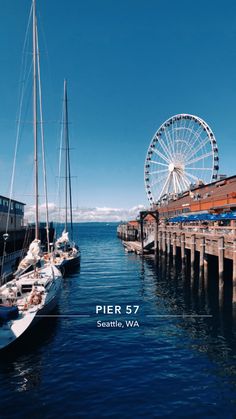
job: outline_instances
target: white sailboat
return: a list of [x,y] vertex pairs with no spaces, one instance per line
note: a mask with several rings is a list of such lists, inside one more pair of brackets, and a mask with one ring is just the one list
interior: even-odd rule
[[[64,84],[63,116],[63,147],[65,156],[64,160],[65,164],[65,177],[64,175],[65,183],[65,220],[64,229],[61,236],[56,240],[55,245],[55,249],[53,255],[53,259],[55,264],[61,271],[64,274],[69,272],[80,264],[80,251],[78,246],[74,243],[73,238],[73,226],[72,203],[71,178],[70,163],[70,148],[69,141],[68,118],[68,111],[67,88],[67,83],[65,79]],[[69,238],[68,223],[68,197],[69,199],[70,223],[70,236]]]
[[[0,350],[8,348],[14,344],[44,316],[49,314],[55,307],[59,297],[62,281],[62,277],[60,272],[55,265],[51,263],[43,264],[41,254],[39,235],[38,169],[38,135],[37,88],[37,83],[39,76],[39,68],[38,61],[39,57],[38,48],[38,39],[35,0],[32,0],[33,39],[33,99],[34,133],[34,168],[35,190],[35,239],[30,246],[27,255],[20,264],[14,279],[1,287],[0,288]],[[29,267],[32,268],[28,273]]]

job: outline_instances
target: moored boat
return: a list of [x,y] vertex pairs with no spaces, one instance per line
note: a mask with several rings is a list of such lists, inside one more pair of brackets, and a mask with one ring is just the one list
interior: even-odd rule
[[[64,229],[61,236],[56,240],[55,244],[55,248],[53,253],[52,258],[55,264],[61,271],[64,275],[80,265],[80,251],[78,246],[74,243],[73,236],[73,228],[72,199],[71,182],[70,159],[69,131],[68,126],[68,111],[67,88],[67,83],[65,79],[64,84],[64,90],[63,113],[63,145],[64,155],[65,171],[64,176],[65,184],[64,182],[65,190],[65,218]],[[70,228],[68,229],[68,199],[69,201],[70,223]],[[46,258],[49,258],[49,255],[46,255]],[[70,229],[70,239],[69,236],[69,231]]]
[[72,270],[80,265],[80,251],[77,245],[69,240],[69,236],[68,232],[63,231],[63,232],[60,238],[56,241],[55,245],[55,249],[53,253],[53,261],[58,268],[60,269],[63,274],[64,275],[71,272]]
[[[54,264],[50,261],[46,264],[42,262],[39,235],[39,201],[38,178],[38,127],[42,121],[42,114],[39,122],[37,113],[38,93],[41,83],[36,83],[40,78],[40,73],[37,25],[35,0],[32,1],[33,55],[33,112],[34,120],[33,124],[34,130],[34,169],[35,191],[35,238],[29,247],[28,253],[20,263],[14,279],[0,287],[0,351],[15,343],[40,320],[41,316],[47,316],[55,307],[59,298],[62,280],[61,273]],[[41,91],[39,92],[40,108],[41,115]]]
[[28,331],[44,316],[48,315],[56,307],[60,293],[62,278],[60,271],[54,266],[48,265],[39,269],[37,268],[32,271],[12,280],[0,288],[0,350],[9,348],[11,346]]

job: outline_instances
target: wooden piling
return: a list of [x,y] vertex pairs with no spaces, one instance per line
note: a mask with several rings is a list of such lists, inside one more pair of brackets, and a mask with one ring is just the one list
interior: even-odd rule
[[220,237],[218,240],[218,264],[219,282],[219,301],[221,305],[223,303],[224,293],[224,237]]
[[167,232],[163,231],[162,236],[162,248],[164,254],[166,251],[166,233]]
[[168,232],[167,233],[167,255],[171,254],[170,253],[170,244],[171,240],[170,235],[172,233]]
[[199,254],[200,252],[199,263],[199,271],[200,277],[202,277],[204,272],[204,263],[205,247],[205,238],[203,237],[200,242],[200,250]]
[[208,254],[204,253],[204,264],[203,269],[204,267],[203,271],[204,269],[204,279],[205,287],[207,290],[208,284]]
[[173,256],[175,259],[176,255],[176,234],[174,231],[172,235],[173,247]]
[[195,235],[193,234],[191,238],[191,246],[190,251],[191,267],[191,279],[195,278],[194,277],[195,258],[195,249],[196,245],[195,240]]
[[159,247],[160,253],[161,255],[163,250],[162,243],[162,231],[159,231]]
[[233,303],[236,303],[236,240],[234,240],[233,245],[233,275],[232,279],[233,285]]
[[143,219],[141,216],[140,221],[140,233],[141,245],[141,249],[142,255],[144,250],[143,245],[144,238],[143,223]]
[[181,258],[182,266],[185,265],[185,237],[184,233],[182,234],[181,235]]
[[154,251],[156,257],[158,253],[158,224],[159,223],[155,222],[154,229]]
[[199,293],[201,294],[204,290],[204,264],[205,246],[205,238],[203,237],[200,241],[199,261]]

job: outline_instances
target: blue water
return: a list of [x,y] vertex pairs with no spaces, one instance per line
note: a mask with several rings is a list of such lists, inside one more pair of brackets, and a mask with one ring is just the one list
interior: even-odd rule
[[[236,358],[235,335],[231,313],[218,310],[214,296],[210,299],[191,289],[188,280],[166,265],[156,266],[153,260],[125,253],[121,243],[116,237],[116,224],[81,224],[78,228],[82,257],[80,270],[64,280],[58,311],[59,317],[43,321],[40,326],[21,347],[0,360],[0,417],[21,418],[25,417],[46,418],[64,417],[93,418],[107,417],[112,418],[154,418],[158,417],[195,418],[233,418],[236,414]],[[95,315],[95,305],[121,305],[123,315]],[[124,328],[96,328],[97,320],[107,321],[119,320],[124,322]],[[127,306],[140,305],[137,315],[123,314]],[[214,317],[173,317],[181,313],[192,314],[210,314]],[[130,319],[139,321],[139,327],[125,327],[125,321]]]

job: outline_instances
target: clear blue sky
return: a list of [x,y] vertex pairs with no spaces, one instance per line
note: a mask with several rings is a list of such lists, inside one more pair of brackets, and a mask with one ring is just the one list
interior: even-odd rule
[[[236,2],[232,0],[165,1],[153,0],[37,0],[37,6],[40,17],[41,54],[47,149],[49,164],[49,179],[50,201],[53,201],[59,140],[58,136],[64,76],[68,81],[72,152],[72,172],[79,178],[73,181],[75,198],[80,207],[101,207],[130,208],[138,204],[147,204],[143,181],[143,168],[146,152],[153,134],[164,120],[177,113],[189,113],[198,115],[210,125],[219,144],[220,173],[235,174],[236,124]],[[20,69],[22,49],[30,7],[30,0],[1,0],[0,29],[0,65],[1,69],[0,86],[1,97],[0,108],[0,125],[1,129],[0,160],[1,168],[0,191],[7,194],[15,139],[15,120],[17,111]],[[16,196],[26,202],[31,202],[31,183],[28,178],[32,173],[31,158],[30,127],[27,119],[26,136],[22,138],[15,189]]]

